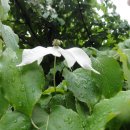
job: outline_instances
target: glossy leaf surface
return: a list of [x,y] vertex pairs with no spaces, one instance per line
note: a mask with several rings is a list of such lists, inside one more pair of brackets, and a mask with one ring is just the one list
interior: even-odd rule
[[[42,89],[44,85],[44,77],[42,69],[35,64],[23,67],[16,67],[16,65],[19,61],[20,58],[17,58],[20,56],[10,49],[6,49],[0,59],[0,63],[1,79],[1,85],[3,90],[5,94],[5,98],[8,100],[11,105],[15,107],[15,109],[24,113],[30,116],[31,116],[32,110],[35,104],[39,99],[42,93]],[[19,52],[18,52],[18,53],[22,54]]]

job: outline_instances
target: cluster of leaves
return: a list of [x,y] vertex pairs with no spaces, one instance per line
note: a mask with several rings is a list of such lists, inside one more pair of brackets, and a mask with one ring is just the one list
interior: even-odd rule
[[[102,74],[99,75],[94,73],[80,68],[71,71],[63,66],[61,62],[56,68],[57,72],[60,72],[60,78],[63,79],[56,88],[56,89],[50,84],[51,80],[49,80],[54,70],[52,68],[47,76],[45,76],[42,68],[35,63],[22,67],[16,67],[16,65],[20,63],[21,59],[22,50],[18,47],[19,38],[13,31],[10,26],[5,25],[5,23],[8,23],[7,16],[8,12],[10,8],[7,0],[0,0],[0,130],[38,130],[36,129],[45,130],[111,130],[115,130],[126,129],[125,121],[127,124],[130,118],[129,114],[130,110],[130,90],[128,90],[130,87],[130,40],[126,40],[126,41],[119,44],[114,48],[103,51],[99,51],[93,48],[83,48],[91,57],[94,68]],[[54,11],[46,10],[50,13],[44,14],[41,19],[48,18],[50,23],[52,19],[60,19],[58,22],[62,21],[58,11],[51,8]],[[38,1],[23,1],[15,0],[16,3],[22,2],[27,4],[31,4],[36,6],[40,6]],[[24,30],[27,34],[28,29],[24,28],[23,30],[17,25],[20,21],[18,20],[24,21],[19,17],[15,28],[18,33]],[[36,14],[40,15],[44,13],[40,13],[36,9]],[[72,1],[75,8],[76,1]],[[72,27],[70,30],[66,30],[66,32],[70,33]],[[40,12],[44,10],[39,7]],[[67,20],[70,17],[64,16]],[[83,2],[86,4],[86,1],[82,1],[80,4]],[[77,37],[77,41],[79,39],[82,37]],[[29,43],[30,38],[26,41]],[[59,29],[63,30],[63,26]],[[53,2],[50,0],[50,1],[53,6]],[[58,4],[57,8],[61,7]],[[72,15],[73,13],[67,14],[68,15]],[[28,9],[32,8],[28,6]],[[68,5],[66,8],[70,8]],[[34,12],[35,10],[30,10]],[[39,32],[35,34],[40,34]],[[31,36],[31,41],[33,38]],[[25,32],[22,33],[25,35]],[[55,16],[58,14],[59,16]],[[35,46],[35,44],[31,43]],[[15,7],[13,6],[11,8]]]
[[[63,41],[63,46],[68,48],[69,47],[77,46],[84,47],[88,47],[90,46],[98,48],[108,47],[112,47],[116,44],[123,41],[129,37],[129,33],[130,27],[126,21],[122,21],[119,16],[115,11],[116,7],[112,3],[110,0],[104,0],[103,4],[98,4],[96,0],[10,0],[11,9],[9,13],[9,19],[3,22],[14,28],[12,29],[16,32],[20,39],[19,44],[21,48],[30,47],[32,48],[39,45],[46,47],[51,46],[54,39],[59,39]],[[47,74],[52,64],[52,60],[49,56],[43,63],[45,74]],[[102,15],[98,15],[100,11]],[[48,66],[45,65],[48,64]]]
[[[110,0],[104,0],[103,4],[98,4],[96,0],[21,0],[11,0],[11,6],[10,19],[7,23],[11,25],[13,29],[17,33],[21,40],[20,42],[22,45],[25,44],[33,47],[38,45],[47,46],[51,45],[54,39],[60,39],[64,42],[64,46],[70,47],[75,46],[86,46],[84,47],[92,46],[98,48],[102,46],[113,46],[118,43],[128,38],[129,36],[129,31],[130,27],[127,21],[122,21],[119,16],[115,11],[116,7],[112,3]],[[102,15],[99,15],[98,11],[101,12]]]

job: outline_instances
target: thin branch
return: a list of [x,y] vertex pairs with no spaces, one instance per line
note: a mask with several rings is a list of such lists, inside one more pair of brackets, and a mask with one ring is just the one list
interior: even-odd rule
[[23,21],[23,23],[19,21],[13,20],[5,20],[8,22],[21,24],[25,24]]
[[37,35],[34,31],[32,27],[29,15],[28,16],[27,12],[25,8],[24,9],[21,3],[22,2],[18,0],[14,0],[18,8],[19,8],[24,19],[26,24],[27,24],[31,32],[34,37],[38,42],[37,44],[40,45]]
[[78,5],[81,18],[83,25],[86,31],[87,36],[90,40],[90,37],[91,39],[89,31],[86,24],[84,20],[84,18],[81,7],[79,0],[77,0]]

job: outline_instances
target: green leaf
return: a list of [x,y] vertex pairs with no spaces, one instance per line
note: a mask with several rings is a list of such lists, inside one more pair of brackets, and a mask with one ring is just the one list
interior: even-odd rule
[[86,121],[87,118],[89,114],[89,112],[88,108],[85,103],[78,101],[76,101],[75,105],[76,103],[76,110],[79,115],[82,119],[82,120]]
[[[36,125],[42,130],[42,129],[44,130],[48,130],[44,128],[46,128],[46,125],[48,120],[49,114],[38,104],[37,104],[34,109],[33,111],[32,118]],[[35,130],[37,129],[32,129]]]
[[1,25],[1,31],[3,39],[6,45],[6,47],[11,48],[14,50],[18,49],[19,48],[18,44],[19,40],[18,36],[16,35],[10,27],[5,25]]
[[44,85],[44,77],[43,72],[41,68],[36,65],[38,64],[33,64],[23,67],[16,67],[16,64],[20,63],[21,57],[21,52],[19,55],[14,52],[14,51],[10,49],[6,49],[0,59],[0,68],[2,80],[1,78],[1,85],[3,90],[5,94],[5,98],[9,101],[9,103],[15,107],[15,109],[24,113],[27,115],[31,116],[32,111],[34,106],[39,99],[42,93],[42,89]]
[[114,118],[110,121],[107,123],[106,128],[106,129],[111,130],[122,130],[120,129],[122,125],[124,122],[123,122],[117,117],[115,118]]
[[126,81],[128,86],[126,87],[130,89],[130,67],[129,67],[130,65],[129,61],[130,63],[130,56],[129,55],[130,49],[127,50],[129,51],[120,50],[119,48],[118,53],[120,56],[120,60],[122,63],[123,70],[124,74],[124,77]]
[[1,57],[3,46],[3,42],[0,38],[0,55]]
[[90,73],[89,72],[85,70],[80,68],[80,69],[75,70],[74,72],[69,72],[71,71],[64,70],[63,77],[64,75],[65,79],[68,83],[68,89],[73,92],[74,96],[81,101],[87,103],[89,107],[95,104],[98,100],[100,96],[99,97],[99,93],[98,89],[93,81],[93,80]]
[[113,58],[105,56],[101,55],[103,56],[100,56],[93,60],[93,65],[95,69],[99,72],[100,72],[100,75],[97,75],[93,73],[93,77],[98,86],[101,90],[102,91],[102,95],[106,97],[107,98],[109,98],[113,96],[121,90],[123,85],[123,74],[121,70],[121,68],[118,62]]
[[60,88],[56,87],[58,88],[50,87],[43,92],[44,95],[54,93],[59,93],[63,94],[64,92],[65,91],[61,88]]
[[1,1],[0,4],[4,9],[6,13],[7,12],[8,12],[10,8],[9,4],[9,0],[4,0],[0,0]]
[[41,130],[83,130],[83,127],[85,127],[80,120],[80,118],[78,114],[70,109],[67,109],[62,106],[55,106],[52,110],[50,114],[49,114],[43,109],[42,109],[39,107],[36,108],[33,114],[34,114],[33,118],[34,122],[38,125]]
[[42,108],[44,108],[48,107],[49,104],[52,98],[52,95],[42,95],[38,103],[39,103]]
[[1,118],[0,123],[0,130],[28,130],[30,127],[30,123],[31,125],[30,120],[26,115],[25,117],[25,115],[18,112],[13,112],[10,111],[6,112],[6,114]]
[[128,64],[129,66],[127,67],[130,67],[130,49],[124,49],[123,51],[126,56],[127,56]]
[[5,20],[7,17],[9,9],[10,11],[9,0],[0,0],[0,20]]
[[[0,119],[2,115],[5,113],[8,108],[8,105],[9,105],[6,99],[4,98],[3,94],[1,93],[1,90],[0,90]],[[0,80],[1,81],[1,79]],[[1,89],[1,88],[0,89]]]
[[52,108],[58,105],[67,106],[66,99],[65,100],[65,95],[59,94],[55,94],[57,95],[53,96],[49,104],[50,107]]
[[66,102],[65,100],[65,104],[66,108],[71,109],[75,111],[76,111],[75,97],[74,96],[72,92],[67,92],[65,96]]
[[122,92],[124,91],[120,92],[114,97],[109,99],[105,99],[101,101],[97,104],[95,105],[92,115],[88,117],[87,121],[87,125],[86,126],[87,130],[104,130],[106,123],[113,119],[114,117],[118,116],[123,119],[129,118],[130,120],[129,112],[130,114],[130,91],[128,91]]

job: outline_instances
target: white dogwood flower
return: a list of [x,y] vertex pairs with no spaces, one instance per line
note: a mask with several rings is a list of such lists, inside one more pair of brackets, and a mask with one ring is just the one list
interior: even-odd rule
[[62,49],[62,48],[58,46],[48,47],[47,48],[40,46],[38,46],[32,49],[24,49],[22,56],[22,62],[18,65],[16,66],[22,66],[33,63],[35,61],[37,61],[39,65],[40,64],[45,55],[51,54],[55,56],[55,57],[59,57],[63,56],[64,57],[68,67],[70,68],[75,64],[76,60],[77,62],[82,68],[86,69],[91,70],[96,73],[99,74],[99,72],[94,69],[93,69],[91,61],[88,55],[81,49],[76,47],[68,49]]

